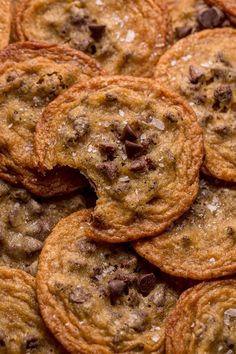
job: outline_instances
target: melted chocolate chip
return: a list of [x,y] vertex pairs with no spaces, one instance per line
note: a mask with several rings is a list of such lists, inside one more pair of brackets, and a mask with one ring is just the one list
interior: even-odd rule
[[176,37],[179,39],[183,38],[191,34],[193,30],[193,27],[189,26],[183,26],[179,27],[176,27],[175,30]]
[[196,84],[200,82],[204,77],[205,76],[203,72],[199,69],[191,65],[190,64],[189,71],[190,81],[192,84]]
[[154,161],[149,157],[147,157],[146,160],[147,167],[149,171],[153,171],[156,170],[156,165]]
[[223,137],[228,135],[230,132],[230,128],[227,126],[219,126],[215,128],[214,127],[214,132],[215,132],[219,135]]
[[232,99],[233,94],[230,85],[221,85],[217,87],[214,92],[214,96],[217,102],[222,103],[229,103]]
[[228,226],[230,227],[227,227],[226,232],[228,236],[234,236],[235,235],[235,231],[232,227]]
[[125,142],[125,146],[126,152],[128,157],[131,158],[143,151],[143,145],[131,142],[131,141],[126,140]]
[[74,303],[78,304],[82,304],[89,300],[91,298],[91,294],[86,290],[83,287],[79,286],[78,286],[70,292],[69,296],[69,300]]
[[116,178],[117,174],[117,167],[115,163],[113,162],[105,162],[103,163],[97,164],[96,167],[99,170],[110,180],[114,180]]
[[138,137],[134,130],[133,131],[132,127],[128,124],[127,123],[123,130],[121,137],[121,140],[125,141],[126,140],[130,141],[134,141],[138,139]]
[[111,280],[108,284],[108,288],[110,296],[111,304],[115,304],[118,297],[122,295],[127,287],[127,286],[126,282],[122,280],[114,279],[115,280]]
[[25,349],[27,350],[36,349],[40,346],[40,342],[39,339],[32,337],[33,338],[29,338],[26,340]]
[[143,172],[145,169],[147,165],[147,163],[145,159],[146,158],[142,158],[138,159],[132,162],[130,166],[130,170],[133,172]]
[[211,8],[207,8],[203,10],[199,13],[197,17],[198,21],[202,27],[206,29],[208,28],[212,28],[219,27],[223,22],[225,18],[225,16],[223,12],[218,8],[217,7],[213,7]]
[[156,283],[156,279],[154,273],[150,273],[148,274],[144,274],[140,275],[140,276],[138,280],[138,288],[140,292],[144,295],[148,295],[155,287]]
[[91,23],[88,27],[91,33],[92,38],[96,41],[100,41],[105,32],[106,28],[106,26],[104,25],[92,24]]

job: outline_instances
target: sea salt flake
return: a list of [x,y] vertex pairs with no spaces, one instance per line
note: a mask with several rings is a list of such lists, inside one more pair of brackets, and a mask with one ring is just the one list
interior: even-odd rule
[[177,63],[177,61],[176,60],[172,60],[171,62],[171,66],[175,66]]
[[158,326],[152,326],[151,329],[151,331],[159,331],[162,329]]
[[218,206],[214,204],[208,204],[207,207],[211,212],[213,212],[217,210],[218,208]]
[[96,0],[96,5],[100,6],[104,4],[103,3],[101,0]]
[[125,40],[125,41],[129,43],[133,41],[134,40],[136,35],[134,31],[130,30],[128,30]]
[[215,263],[216,261],[217,260],[213,257],[209,259],[210,264],[211,263]]
[[123,110],[119,110],[119,114],[122,118],[123,117],[125,116],[125,112]]
[[120,177],[119,180],[119,181],[124,182],[129,182],[130,180],[131,179],[127,176],[122,176],[124,177]]
[[165,127],[164,123],[160,120],[156,118],[152,118],[151,123],[151,124],[157,128],[158,129],[163,131],[165,128]]
[[151,337],[152,341],[156,343],[160,340],[160,336],[156,335],[155,335]]
[[182,60],[186,62],[190,60],[192,57],[192,55],[185,55],[187,56],[183,56],[182,59]]

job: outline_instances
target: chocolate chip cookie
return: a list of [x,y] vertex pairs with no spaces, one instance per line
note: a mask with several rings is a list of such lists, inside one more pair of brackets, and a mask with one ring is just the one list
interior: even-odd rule
[[0,307],[0,352],[10,354],[22,353],[33,354],[48,354],[65,353],[66,351],[54,339],[46,328],[40,315],[35,293],[35,279],[26,273],[22,271],[14,269],[10,269],[5,267],[0,267],[0,294],[1,298]]
[[199,195],[189,211],[180,219],[167,231],[159,236],[147,241],[140,241],[134,244],[136,251],[164,271],[176,276],[198,279],[208,279],[220,277],[225,275],[234,274],[236,270],[236,187],[231,185],[227,185],[219,181],[202,179],[200,185],[200,190]]
[[90,227],[87,236],[110,242],[122,242],[155,235],[163,230],[188,209],[197,193],[199,168],[202,160],[202,133],[192,110],[183,100],[151,80],[117,76],[108,78],[99,78],[75,86],[62,95],[48,106],[37,126],[36,145],[40,160],[44,168],[51,169],[55,166],[68,166],[79,169],[90,181],[96,191],[98,199],[93,216],[93,232]]
[[19,40],[42,40],[66,45],[85,52],[100,62],[107,71],[113,74],[122,74],[148,77],[153,76],[154,70],[160,56],[165,51],[169,36],[169,24],[168,15],[164,0],[65,0],[24,0],[18,2],[15,20],[15,37]]
[[43,246],[44,241],[56,223],[62,218],[80,209],[85,207],[84,197],[78,193],[74,193],[64,198],[58,198],[44,200],[40,198],[35,198],[23,188],[16,188],[0,180],[0,208],[1,212],[0,217],[0,266],[8,266],[22,269],[34,275],[36,271],[38,256]]
[[61,93],[76,82],[101,74],[101,70],[96,62],[84,54],[66,47],[42,43],[25,42],[10,45],[0,53],[0,177],[12,183],[21,182],[36,194],[47,196],[68,192],[84,185],[86,180],[76,171],[57,169],[45,177],[37,172],[38,163],[34,150],[34,137],[36,124],[45,106]]
[[178,40],[187,36],[195,32],[198,32],[205,29],[212,29],[218,27],[224,27],[228,26],[233,25],[230,21],[229,17],[219,7],[213,6],[208,6],[205,1],[201,0],[169,0],[168,2],[170,14],[171,14],[173,28],[175,36],[175,40]]
[[236,156],[235,152],[236,140],[236,125],[235,116],[236,94],[236,59],[235,55],[236,45],[236,30],[230,29],[216,29],[214,30],[208,30],[194,34],[178,42],[169,50],[162,57],[156,71],[156,77],[162,82],[167,84],[182,95],[189,103],[197,114],[198,120],[203,128],[205,151],[204,171],[220,179],[228,181],[236,182]]
[[66,349],[73,353],[108,353],[164,353],[164,336],[165,318],[176,302],[179,292],[172,283],[168,283],[160,272],[137,255],[129,245],[113,245],[102,243],[97,243],[85,237],[84,230],[89,222],[91,212],[86,210],[73,214],[59,222],[46,242],[40,257],[37,279],[37,293],[42,315],[48,327]]
[[10,39],[11,19],[11,0],[0,0],[0,49],[1,49],[8,45]]
[[224,280],[206,283],[202,283],[188,290],[181,295],[176,307],[167,320],[166,333],[166,352],[169,354],[192,354],[201,353],[214,354],[219,353],[234,354],[236,351],[236,280]]

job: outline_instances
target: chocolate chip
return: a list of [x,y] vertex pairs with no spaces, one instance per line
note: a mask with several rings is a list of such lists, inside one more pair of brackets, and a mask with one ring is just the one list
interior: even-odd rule
[[40,345],[40,340],[36,338],[32,337],[30,339],[29,337],[26,341],[25,348],[27,350],[35,349],[39,347]]
[[80,117],[76,117],[73,122],[73,129],[75,130],[77,139],[80,138],[82,138],[88,132],[89,128],[89,122],[86,116],[78,116]]
[[204,77],[205,76],[203,72],[197,68],[191,65],[190,64],[189,71],[190,81],[192,84],[196,84],[200,82]]
[[176,37],[179,39],[183,38],[191,34],[193,30],[194,29],[190,26],[183,26],[179,27],[176,27],[175,30]]
[[110,180],[114,180],[116,178],[117,174],[117,167],[115,163],[113,162],[105,162],[103,163],[97,164],[96,167],[99,170]]
[[101,39],[105,32],[106,26],[104,25],[92,24],[91,23],[88,27],[91,33],[92,38],[96,41],[102,40]]
[[91,22],[90,18],[89,13],[86,9],[82,9],[74,8],[74,10],[70,17],[70,20],[71,24],[81,27],[80,26],[86,25],[90,20]]
[[127,286],[126,282],[122,280],[115,279],[110,281],[109,280],[108,287],[109,292],[110,296],[110,299],[112,304],[116,304],[115,303],[117,299],[117,298],[123,294]]
[[97,248],[96,244],[92,241],[89,241],[91,240],[84,238],[80,238],[82,239],[78,240],[77,245],[78,249],[82,252],[89,253],[89,254],[94,253],[97,249]]
[[69,300],[74,303],[78,304],[82,304],[87,301],[91,298],[91,294],[86,290],[83,287],[79,286],[78,286],[70,292],[69,296]]
[[132,127],[128,124],[127,123],[123,130],[121,137],[121,140],[125,141],[126,140],[130,141],[134,141],[138,139],[138,137],[134,130],[133,131]]
[[234,236],[235,235],[235,231],[232,227],[228,226],[230,227],[227,227],[226,232],[228,236]]
[[150,273],[148,274],[144,274],[140,275],[140,276],[138,280],[138,288],[140,292],[144,295],[148,295],[155,287],[156,283],[156,279],[154,273]]
[[125,146],[126,152],[128,157],[131,158],[133,157],[139,153],[143,150],[143,145],[134,143],[130,141],[125,140],[127,141],[125,141]]
[[233,95],[232,90],[230,86],[231,85],[221,85],[216,88],[214,92],[214,96],[216,100],[217,101],[221,103],[229,103],[232,99]]
[[207,8],[203,10],[199,13],[197,17],[198,21],[203,28],[212,28],[219,27],[223,22],[225,18],[225,16],[223,12],[218,8],[217,7],[213,7],[211,8]]
[[148,169],[148,170],[152,171],[156,170],[156,165],[154,161],[149,157],[146,158],[146,162]]
[[214,133],[215,131],[218,135],[223,136],[227,136],[230,132],[230,128],[227,126],[219,126],[215,128],[214,129]]
[[171,112],[167,112],[165,116],[168,121],[172,123],[176,123],[178,122],[178,118],[175,114]]
[[144,171],[147,165],[147,163],[145,159],[146,158],[142,158],[138,159],[132,162],[130,166],[130,170],[133,172],[140,172]]
[[99,146],[100,149],[102,153],[104,153],[110,158],[112,158],[114,155],[117,149],[116,145],[115,144],[107,143],[101,143]]

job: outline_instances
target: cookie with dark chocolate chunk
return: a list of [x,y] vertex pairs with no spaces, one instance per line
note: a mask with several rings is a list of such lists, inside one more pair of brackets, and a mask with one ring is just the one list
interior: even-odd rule
[[207,3],[214,6],[214,5],[219,7],[221,9],[226,13],[231,16],[232,21],[235,23],[236,23],[236,4],[235,0],[206,0]]
[[171,35],[167,10],[165,0],[70,0],[23,0],[17,2],[16,15],[14,19],[15,36],[17,40],[40,40],[66,45],[82,51],[96,59],[110,74],[121,74],[148,77],[152,77],[158,60],[165,50]]
[[[47,169],[51,169],[55,166],[69,166],[82,172],[90,181],[97,193],[98,200],[92,216],[94,228],[90,236],[110,242],[122,242],[155,235],[162,231],[189,208],[198,190],[198,178],[202,157],[202,133],[192,109],[180,98],[163,87],[148,79],[115,76],[99,78],[74,86],[48,106],[38,124],[36,136],[37,150],[42,166]],[[79,127],[83,122],[88,128],[78,139],[70,140],[75,133],[75,121]]]
[[11,11],[11,0],[0,0],[0,49],[1,49],[7,46],[9,42],[10,38],[11,22],[11,16],[12,18]]
[[86,208],[83,196],[77,192],[65,197],[50,198],[44,199],[33,196],[23,188],[14,187],[0,180],[0,207],[1,211],[0,216],[0,266],[6,266],[21,269],[35,275],[37,266],[37,260],[43,246],[44,241],[55,225],[59,220],[82,208]]
[[164,337],[165,319],[174,306],[179,295],[179,291],[173,283],[166,279],[164,275],[136,254],[129,245],[112,245],[104,243],[97,243],[87,238],[84,231],[88,227],[90,220],[90,211],[81,211],[66,218],[57,225],[47,240],[40,257],[37,279],[37,294],[42,315],[48,327],[57,338],[69,352],[90,354],[101,353],[164,353]]
[[197,279],[202,280],[216,278],[236,273],[236,209],[235,205],[236,195],[236,190],[235,185],[229,185],[220,181],[208,179],[202,179],[200,185],[200,191],[198,196],[190,210],[164,233],[148,241],[139,241],[134,244],[135,250],[141,255],[165,272],[180,277]]
[[40,314],[35,292],[35,279],[31,276],[23,271],[4,267],[0,267],[0,295],[1,299],[0,304],[0,353],[16,354],[14,353],[61,354],[66,353],[66,350],[55,340],[46,327]]
[[236,280],[222,280],[206,283],[202,283],[184,292],[179,299],[175,308],[168,317],[166,327],[166,352],[169,354],[185,354],[206,353],[210,354],[223,353],[231,354],[235,353],[236,347]]
[[10,45],[0,53],[0,171],[0,177],[12,183],[22,183],[35,194],[46,196],[66,193],[85,186],[86,180],[79,173],[68,168],[56,169],[45,176],[38,172],[38,163],[34,149],[34,137],[36,124],[45,106],[74,83],[103,73],[97,63],[84,54],[66,47],[42,43],[25,42]]
[[235,86],[236,84],[236,60],[235,56],[236,44],[236,30],[227,28],[228,29],[220,29],[208,30],[194,34],[178,42],[164,54],[160,61],[156,71],[156,76],[162,83],[167,84],[173,89],[184,97],[192,107],[197,115],[198,120],[204,131],[204,141],[205,151],[204,172],[222,180],[236,182],[236,156],[235,152],[236,140],[236,123],[235,116],[236,94]]

